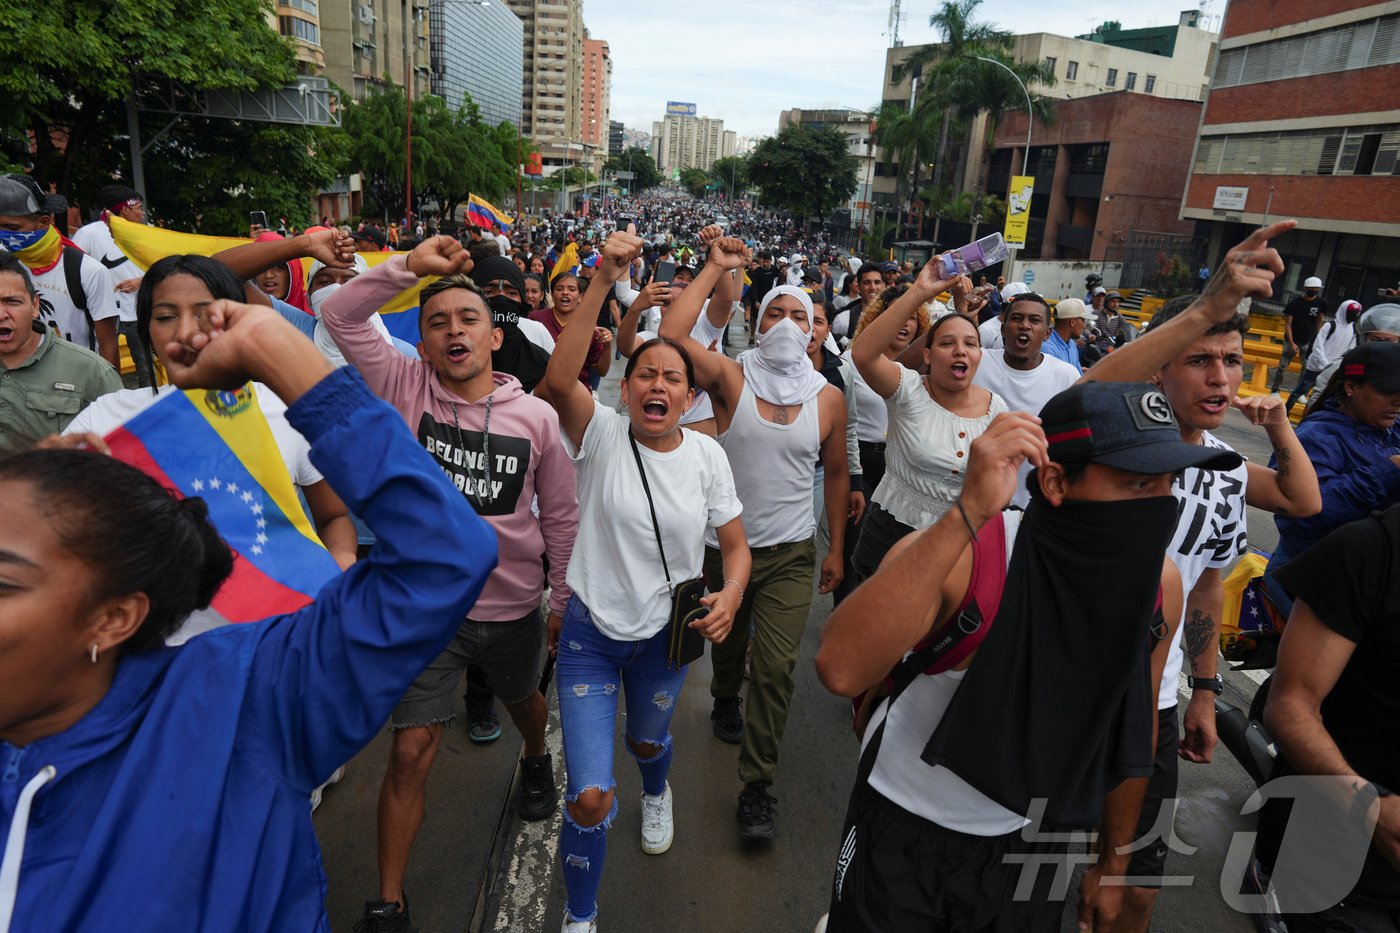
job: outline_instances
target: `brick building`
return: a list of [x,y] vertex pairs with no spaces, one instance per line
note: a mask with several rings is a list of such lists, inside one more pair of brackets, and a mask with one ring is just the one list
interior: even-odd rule
[[1274,295],[1281,303],[1297,292],[1304,276],[1320,276],[1328,299],[1356,298],[1368,306],[1376,301],[1377,287],[1395,286],[1400,278],[1400,14],[1392,3],[1369,3],[1358,0],[1231,0],[1223,21],[1219,56],[1182,205],[1182,216],[1199,221],[1209,234],[1211,263],[1267,218],[1297,217],[1299,228],[1276,243],[1289,266]]
[[[1134,232],[1191,236],[1195,223],[1179,219],[1180,194],[1185,184],[1202,104],[1121,91],[1056,102],[1054,124],[1032,126],[1029,173],[1036,178],[1024,258],[1102,261],[1121,261],[1123,250]],[[1022,112],[1004,114],[998,126],[988,180],[988,193],[1005,198],[1011,174],[1021,174],[1026,136],[1026,114]]]

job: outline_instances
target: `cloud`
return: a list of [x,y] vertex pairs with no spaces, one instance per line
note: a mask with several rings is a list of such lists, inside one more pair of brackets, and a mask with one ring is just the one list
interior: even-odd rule
[[[594,0],[584,6],[584,19],[592,37],[608,41],[613,64],[611,118],[650,133],[652,122],[662,118],[667,101],[696,102],[700,115],[724,119],[726,128],[750,137],[775,134],[780,111],[794,107],[867,109],[878,105],[882,90],[889,15],[888,0],[710,0],[703,4],[632,4],[614,0]],[[1121,4],[1099,0],[1073,0],[1072,4],[1047,4],[1040,0],[998,0],[981,4],[974,16],[1016,33],[1085,34],[1107,19],[1125,20]],[[1126,29],[1175,23],[1181,10],[1193,5],[1182,0],[1140,0]],[[900,36],[906,46],[937,39],[927,22],[937,3],[905,1]]]

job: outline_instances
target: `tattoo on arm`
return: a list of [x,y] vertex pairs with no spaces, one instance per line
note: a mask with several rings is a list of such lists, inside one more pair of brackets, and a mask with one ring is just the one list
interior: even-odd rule
[[1199,610],[1193,610],[1185,625],[1183,636],[1183,648],[1189,660],[1193,674],[1197,671],[1197,658],[1210,648],[1215,634],[1215,623],[1213,619]]
[[1285,447],[1276,450],[1277,466],[1276,473],[1278,480],[1282,481],[1288,477],[1290,470],[1291,450]]

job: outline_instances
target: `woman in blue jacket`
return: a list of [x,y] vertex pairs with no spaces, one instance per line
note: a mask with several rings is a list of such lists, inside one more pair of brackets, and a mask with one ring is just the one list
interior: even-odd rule
[[414,677],[449,642],[495,564],[495,538],[415,441],[396,412],[372,395],[352,369],[333,370],[311,344],[270,309],[217,300],[206,312],[204,330],[169,350],[171,380],[183,387],[233,388],[252,378],[268,385],[288,404],[287,418],[312,444],[312,461],[380,539],[368,557],[325,586],[314,603],[293,614],[213,630],[173,649],[163,639],[190,611],[207,605],[230,571],[233,560],[198,499],[177,500],[144,474],[113,459],[78,450],[39,450],[0,461],[0,759],[0,931],[326,931],[325,877],[306,799],[313,789],[372,738]]
[[1400,343],[1363,343],[1344,354],[1337,374],[1310,407],[1296,432],[1316,471],[1323,500],[1323,510],[1309,518],[1275,517],[1280,540],[1269,562],[1265,576],[1271,597],[1286,616],[1293,602],[1273,580],[1273,571],[1336,528],[1400,501],[1400,354]]

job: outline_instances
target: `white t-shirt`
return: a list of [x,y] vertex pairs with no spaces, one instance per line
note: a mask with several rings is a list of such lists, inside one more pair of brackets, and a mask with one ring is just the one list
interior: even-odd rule
[[125,256],[114,241],[108,223],[97,221],[81,227],[71,239],[82,250],[100,262],[108,269],[121,323],[134,323],[137,319],[135,293],[124,293],[115,290],[118,283],[144,275],[142,269]]
[[82,347],[95,350],[97,344],[87,317],[94,322],[120,316],[115,297],[115,285],[106,267],[90,256],[84,255],[81,262],[80,277],[88,304],[87,315],[78,309],[70,297],[62,258],[45,272],[37,273],[31,269],[31,278],[40,298],[42,323],[51,330],[50,323],[55,324],[64,338]]
[[[1245,505],[1247,466],[1243,463],[1231,471],[1212,471],[1188,468],[1173,483],[1173,493],[1178,502],[1179,518],[1167,555],[1180,572],[1183,589],[1183,619],[1185,612],[1185,599],[1207,569],[1225,569],[1247,550],[1247,515]],[[1158,698],[1158,709],[1164,709],[1177,704],[1179,678],[1185,658],[1181,649],[1184,625],[1179,625],[1168,654]],[[1203,432],[1202,442],[1205,446],[1233,450],[1208,432]]]
[[[323,476],[312,464],[309,458],[309,442],[286,421],[286,404],[266,385],[254,383],[255,394],[293,483],[303,488],[322,481]],[[63,433],[91,433],[104,436],[177,389],[168,384],[154,394],[149,388],[125,389],[100,397],[76,416]]]
[[[851,389],[856,398],[857,421],[856,425],[858,441],[868,443],[885,443],[888,427],[888,411],[884,398],[870,388],[855,366],[849,350],[841,357],[851,364],[852,381]],[[866,489],[867,496],[874,491]]]
[[971,442],[985,431],[994,417],[1007,410],[1006,403],[993,393],[987,412],[975,418],[963,418],[948,411],[936,403],[925,388],[921,374],[902,367],[899,388],[886,402],[888,413],[888,445],[886,451],[886,471],[872,499],[899,521],[916,529],[931,526],[953,505],[963,485]]
[[546,326],[542,323],[522,316],[517,320],[518,328],[523,336],[528,340],[543,349],[548,353],[553,353],[556,343]]
[[[562,431],[564,447],[577,466],[579,526],[566,578],[571,589],[589,609],[600,632],[619,641],[639,641],[655,635],[666,625],[671,601],[646,494],[628,438],[629,418],[597,402],[580,449]],[[693,431],[681,431],[681,445],[666,454],[637,445],[647,476],[673,585],[701,576],[706,529],[717,529],[742,512],[728,460],[716,440]]]
[[510,243],[509,238],[502,234],[496,234],[495,239],[501,256],[507,256],[509,253]]
[[999,317],[994,317],[979,325],[979,337],[981,345],[984,350],[991,349],[1001,349],[1004,345],[1001,329],[1003,323]]
[[[1052,397],[1077,382],[1081,376],[1070,364],[1044,353],[1041,362],[1035,369],[1027,371],[1016,370],[1005,363],[1004,349],[984,349],[981,360],[972,382],[1002,397],[1010,411],[1022,411],[1038,415],[1044,404]],[[1019,471],[1017,489],[1011,504],[1024,508],[1030,501],[1025,481],[1032,468],[1028,461],[1023,463]]]

